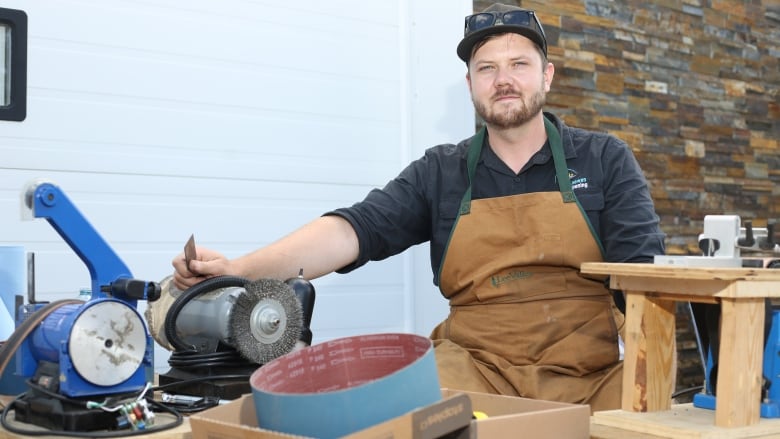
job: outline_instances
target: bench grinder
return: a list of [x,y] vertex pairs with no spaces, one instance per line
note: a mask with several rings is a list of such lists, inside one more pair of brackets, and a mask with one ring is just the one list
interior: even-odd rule
[[309,328],[315,297],[314,287],[303,277],[302,270],[297,277],[284,281],[269,279],[253,281],[238,277],[224,276],[210,278],[184,291],[178,290],[173,284],[171,275],[161,281],[162,297],[148,307],[145,314],[153,338],[163,347],[173,352],[168,361],[171,367],[168,372],[159,375],[159,384],[171,393],[191,396],[235,399],[251,391],[248,377],[260,366],[295,349],[311,345],[312,334]]

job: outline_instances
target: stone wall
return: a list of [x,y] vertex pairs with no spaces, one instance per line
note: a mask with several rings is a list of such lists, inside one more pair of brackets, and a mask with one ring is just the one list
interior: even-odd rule
[[[646,173],[667,240],[667,254],[699,254],[696,240],[706,214],[736,214],[760,227],[780,217],[780,32],[780,0],[667,0],[645,1],[621,0],[502,0],[537,11],[544,24],[549,44],[549,57],[557,69],[546,109],[560,115],[570,125],[611,132],[629,143]],[[491,1],[474,1],[475,12],[491,5]]]

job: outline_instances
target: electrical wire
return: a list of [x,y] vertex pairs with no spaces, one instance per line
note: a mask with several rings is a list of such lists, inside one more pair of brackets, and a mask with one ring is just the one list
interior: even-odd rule
[[[139,401],[143,399],[147,404],[158,409],[162,412],[172,415],[175,418],[170,422],[161,425],[156,423],[151,427],[145,427],[144,429],[130,430],[120,430],[85,432],[45,429],[38,430],[24,429],[18,427],[9,422],[8,417],[15,404],[24,397],[27,393],[16,396],[13,401],[4,408],[0,420],[0,424],[7,431],[18,434],[30,436],[61,436],[87,438],[108,438],[129,437],[149,434],[167,430],[177,427],[183,423],[183,415],[174,408],[154,400],[154,399],[145,395],[151,388],[148,384],[144,389],[134,400]],[[75,400],[55,394],[59,399],[73,405],[87,405],[86,401]],[[95,406],[94,410],[103,410]],[[46,392],[47,396],[52,392]]]
[[198,377],[190,379],[178,381],[156,386],[153,390],[158,391],[166,390],[180,386],[191,384],[203,381],[232,380],[247,380],[252,376],[248,374],[227,374],[223,375],[217,375]]
[[702,390],[704,386],[692,386],[694,387],[690,387],[683,389],[681,389],[677,391],[672,394],[672,399],[677,398],[683,395],[690,393],[698,392]]
[[[214,375],[198,377],[169,383],[163,385],[159,385],[153,388],[156,392],[160,392],[204,381],[211,382],[223,380],[249,380],[251,375],[245,374],[224,374],[222,375]],[[206,396],[196,400],[187,402],[167,402],[168,406],[175,407],[180,413],[189,414],[199,412],[216,406],[220,404],[222,400],[218,397],[212,396]]]
[[693,310],[692,303],[689,301],[687,304],[688,311],[691,322],[691,326],[696,339],[697,349],[699,356],[703,375],[706,380],[707,374],[706,368],[707,362],[703,344],[701,336],[699,332],[699,326],[695,314]]
[[235,350],[231,349],[212,353],[202,354],[190,351],[180,352],[174,351],[169,358],[168,362],[170,366],[180,369],[199,369],[220,366],[228,367],[257,366],[256,364],[248,361]]
[[188,400],[183,400],[184,398],[180,395],[167,395],[170,399],[166,400],[166,393],[163,396],[163,401],[171,407],[175,407],[178,412],[185,414],[190,414],[202,411],[219,405],[223,400],[216,396],[192,397]]

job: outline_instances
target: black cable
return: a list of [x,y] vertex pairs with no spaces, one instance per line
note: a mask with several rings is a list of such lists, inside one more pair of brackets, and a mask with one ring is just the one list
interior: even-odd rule
[[[103,432],[83,432],[45,429],[43,430],[34,430],[22,429],[12,425],[8,421],[8,415],[18,401],[27,394],[25,393],[15,397],[13,401],[9,404],[5,408],[0,416],[0,425],[7,431],[21,435],[36,436],[61,436],[91,438],[108,438],[127,437],[145,435],[171,429],[177,427],[183,423],[183,415],[175,409],[159,402],[149,397],[145,398],[150,405],[174,416],[174,421],[161,425],[155,425],[150,428],[126,431],[114,430]],[[84,404],[82,401],[76,404]]]
[[224,375],[217,375],[198,377],[190,379],[168,383],[163,385],[158,385],[152,389],[156,391],[166,390],[170,388],[174,388],[179,386],[205,381],[228,380],[248,380],[251,376],[251,374],[226,374]]
[[195,347],[185,343],[179,336],[176,329],[176,321],[180,312],[186,304],[196,297],[207,292],[221,288],[230,287],[244,287],[249,281],[245,278],[234,276],[219,276],[207,279],[189,288],[179,295],[169,309],[166,315],[164,323],[164,332],[168,342],[179,352],[196,351]]
[[672,399],[673,399],[686,394],[701,391],[703,388],[703,386],[695,386],[683,389],[677,391],[672,394]]
[[230,350],[214,352],[215,353],[201,354],[192,351],[180,352],[173,352],[169,358],[168,362],[171,367],[184,370],[189,369],[197,369],[222,366],[227,367],[259,367],[256,363],[251,362],[247,360],[235,350],[231,348]]
[[702,375],[706,380],[707,372],[706,368],[707,364],[705,349],[699,329],[700,327],[697,321],[696,313],[694,311],[692,303],[689,300],[687,303],[687,307],[690,319],[692,324],[690,325],[695,337],[698,352],[702,370]]
[[82,400],[75,399],[67,397],[63,395],[53,392],[29,379],[24,382],[30,387],[30,388],[51,398],[53,398],[67,404],[77,406],[86,407],[86,402]]
[[206,396],[191,402],[178,402],[174,403],[170,402],[166,403],[170,406],[173,407],[179,412],[183,414],[190,414],[199,412],[216,406],[220,404],[220,398],[213,396]]

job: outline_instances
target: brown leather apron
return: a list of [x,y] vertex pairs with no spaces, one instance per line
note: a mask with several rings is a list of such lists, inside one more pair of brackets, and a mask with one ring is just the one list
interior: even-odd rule
[[572,190],[559,133],[553,124],[545,118],[545,125],[552,150],[560,192],[533,193],[475,200],[471,200],[471,186],[485,135],[484,128],[475,136],[469,147],[468,164],[470,182],[448,244],[440,271],[440,289],[450,302],[450,315],[432,333],[442,387],[566,402],[591,404],[592,411],[620,408],[621,370],[618,348],[618,331],[624,321],[602,279],[587,279],[578,273],[581,262],[603,262],[601,247]]

